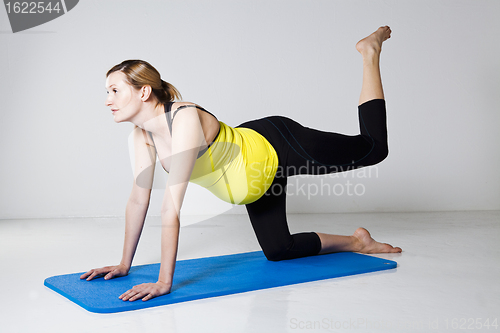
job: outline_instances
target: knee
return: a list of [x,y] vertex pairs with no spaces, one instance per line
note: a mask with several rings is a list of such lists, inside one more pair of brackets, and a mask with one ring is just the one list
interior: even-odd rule
[[288,249],[284,248],[277,248],[273,249],[264,249],[263,251],[266,257],[269,261],[279,261],[287,259],[287,257]]
[[321,251],[321,240],[316,232],[304,232],[292,235],[288,241],[284,242],[273,242],[262,247],[264,254],[269,261],[277,261],[286,260],[309,256],[316,255]]
[[374,165],[379,163],[386,159],[389,153],[387,142],[376,142],[374,145],[369,157],[369,165]]
[[387,143],[386,142],[384,143],[380,143],[377,145],[376,146],[376,155],[377,163],[379,163],[386,159],[389,153],[389,151]]

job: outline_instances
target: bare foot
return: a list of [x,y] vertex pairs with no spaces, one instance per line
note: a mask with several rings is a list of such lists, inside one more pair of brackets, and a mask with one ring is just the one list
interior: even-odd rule
[[360,245],[359,246],[359,251],[355,251],[357,252],[369,254],[372,253],[401,253],[402,249],[398,247],[394,247],[388,244],[384,243],[380,243],[374,240],[371,236],[369,232],[364,228],[359,228],[353,234],[354,238],[359,240]]
[[367,37],[361,40],[356,44],[356,48],[363,56],[367,55],[380,54],[383,42],[389,38],[391,34],[391,30],[388,26],[384,26],[379,28],[379,29]]

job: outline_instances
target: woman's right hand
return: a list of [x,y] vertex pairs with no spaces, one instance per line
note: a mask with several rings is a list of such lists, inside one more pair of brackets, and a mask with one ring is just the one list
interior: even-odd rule
[[128,274],[129,268],[122,264],[118,264],[120,265],[112,266],[108,266],[101,268],[97,269],[93,269],[85,273],[80,276],[80,279],[85,279],[86,277],[87,281],[91,281],[94,277],[100,277],[105,274],[104,279],[106,280],[110,279],[114,277],[126,276]]

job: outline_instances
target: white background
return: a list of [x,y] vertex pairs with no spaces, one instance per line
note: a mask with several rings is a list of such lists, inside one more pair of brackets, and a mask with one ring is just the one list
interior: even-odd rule
[[[132,123],[116,124],[105,105],[105,71],[125,59],[144,59],[160,70],[163,79],[175,85],[187,100],[203,106],[228,125],[235,126],[247,120],[275,114],[288,116],[309,127],[348,134],[358,134],[357,106],[361,85],[362,61],[355,48],[356,42],[382,25],[390,25],[393,37],[384,44],[381,59],[382,76],[387,104],[390,154],[368,178],[361,178],[356,172],[322,177],[291,179],[290,184],[305,184],[306,195],[289,195],[288,212],[306,213],[468,210],[500,210],[500,100],[500,45],[500,1],[289,1],[108,1],[86,0],[61,17],[28,31],[12,34],[5,9],[0,9],[0,200],[0,218],[92,216],[123,216],[133,180],[127,143]],[[183,210],[185,214],[219,213],[231,207],[213,204],[219,200],[191,183]],[[348,188],[348,183],[364,187],[364,195],[313,194],[314,188]],[[149,214],[158,215],[163,190],[155,190]],[[233,213],[244,213],[244,206],[232,208]]]

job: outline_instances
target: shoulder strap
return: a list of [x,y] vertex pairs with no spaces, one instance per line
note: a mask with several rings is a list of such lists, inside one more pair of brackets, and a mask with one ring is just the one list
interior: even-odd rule
[[164,109],[168,126],[170,131],[171,136],[172,134],[172,126],[173,118],[171,115],[171,109],[174,102],[169,102],[164,105]]
[[[178,111],[185,108],[191,107],[195,107],[208,113],[213,116],[217,119],[217,117],[205,109],[199,106],[195,105],[187,105],[181,106],[174,111],[173,113],[171,112],[172,106],[175,102],[169,102],[165,104],[164,105],[164,109],[168,126],[169,126],[170,133],[172,134],[172,126],[173,120]],[[206,147],[200,151],[199,152],[197,158],[201,157],[208,149],[212,144],[213,142]],[[216,137],[219,135],[220,131],[220,127],[219,126],[219,131],[216,136]]]
[[165,104],[165,112],[168,126],[169,126],[170,133],[172,133],[172,124],[177,112],[185,108],[192,107],[194,107],[206,112],[213,116],[213,117],[217,119],[217,117],[205,109],[200,106],[196,105],[187,105],[181,106],[178,108],[173,112],[171,112],[172,104],[173,106],[174,102],[169,102]]
[[172,121],[179,110],[190,107],[194,107],[201,110],[206,112],[213,116],[213,117],[217,119],[217,117],[205,109],[197,105],[183,105],[185,106],[181,106],[174,111],[172,117]]

